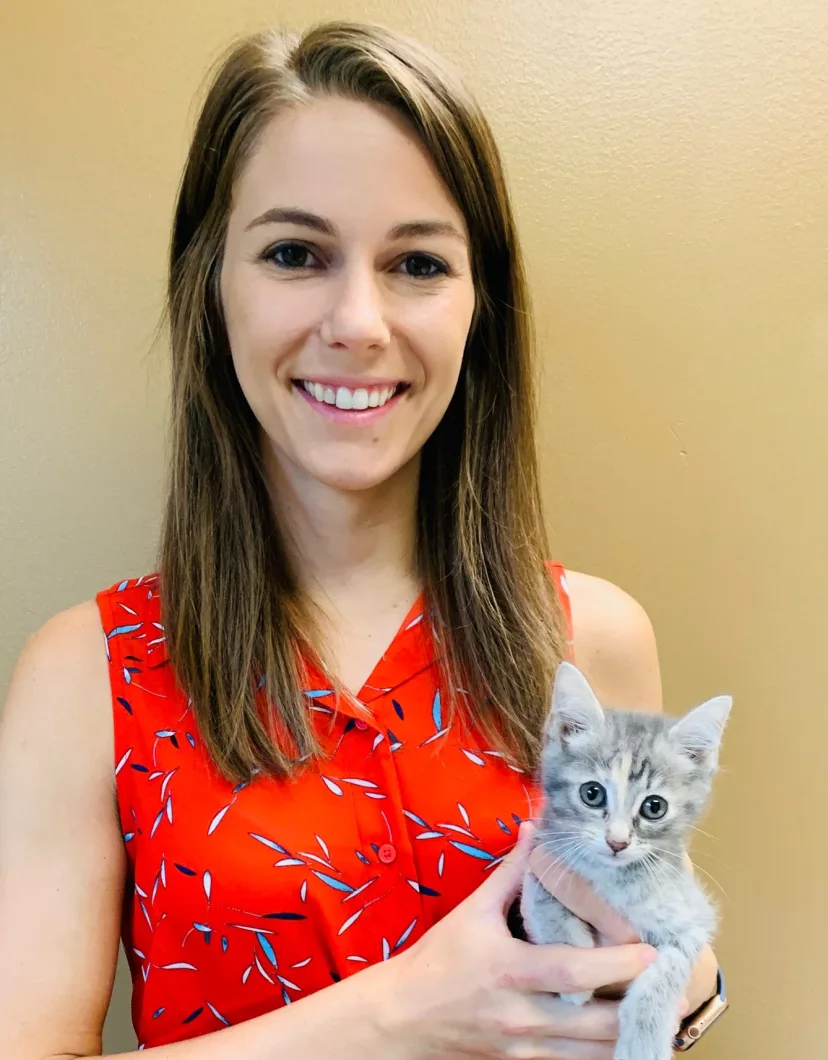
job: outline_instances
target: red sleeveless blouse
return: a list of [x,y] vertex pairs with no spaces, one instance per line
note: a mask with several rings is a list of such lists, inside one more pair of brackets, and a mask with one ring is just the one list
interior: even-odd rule
[[[474,729],[445,720],[435,645],[418,600],[357,697],[368,711],[364,718],[345,702],[336,713],[320,672],[309,666],[308,707],[319,721],[318,736],[330,756],[292,781],[261,777],[235,786],[218,775],[201,744],[190,707],[167,662],[157,575],[122,582],[96,596],[107,645],[113,702],[117,796],[128,866],[121,931],[133,978],[132,1022],[144,1049],[195,1037],[249,1019],[303,997],[411,945],[476,888],[514,845],[519,821],[531,815],[536,791],[532,779],[510,765]],[[569,598],[562,566],[549,564],[571,629]]]

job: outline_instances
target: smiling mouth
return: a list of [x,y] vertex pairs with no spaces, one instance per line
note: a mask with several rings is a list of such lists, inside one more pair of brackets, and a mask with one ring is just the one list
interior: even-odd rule
[[400,382],[394,385],[376,387],[350,388],[343,386],[332,386],[301,379],[292,380],[294,386],[302,389],[316,402],[345,410],[359,411],[382,407],[395,396],[410,388],[410,383]]

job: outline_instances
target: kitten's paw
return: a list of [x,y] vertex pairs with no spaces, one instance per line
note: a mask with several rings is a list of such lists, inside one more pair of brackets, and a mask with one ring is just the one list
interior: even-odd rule
[[576,1006],[583,1006],[593,999],[593,992],[591,991],[572,994],[560,994],[559,997],[563,1001]]

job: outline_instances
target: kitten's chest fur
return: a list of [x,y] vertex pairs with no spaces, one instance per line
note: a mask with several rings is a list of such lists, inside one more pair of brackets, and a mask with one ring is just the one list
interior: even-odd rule
[[588,881],[596,892],[612,908],[628,921],[643,941],[655,946],[675,943],[691,931],[713,932],[717,915],[708,897],[690,873],[683,868],[672,870],[668,880],[654,879],[645,867],[635,865],[609,871],[604,867],[579,862],[576,871]]

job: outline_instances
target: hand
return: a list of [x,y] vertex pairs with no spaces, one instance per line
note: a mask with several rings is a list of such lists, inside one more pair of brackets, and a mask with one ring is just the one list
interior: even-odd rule
[[426,934],[416,945],[391,961],[395,968],[389,984],[389,1034],[396,1044],[395,1055],[408,1060],[454,1057],[475,1057],[490,1060],[611,1060],[618,1033],[618,1002],[600,999],[579,1009],[551,995],[606,988],[610,984],[635,978],[655,959],[656,950],[639,942],[590,950],[563,946],[536,946],[513,938],[506,927],[506,911],[519,891],[528,860],[531,828],[523,825],[516,848],[479,889]]
[[[601,899],[584,879],[548,853],[540,846],[531,853],[530,867],[537,878],[558,900],[597,932],[599,946],[626,944],[640,941],[632,926]],[[704,949],[696,963],[678,1014],[679,1020],[689,1013],[694,1012],[716,992],[718,964],[712,949],[708,944]],[[597,992],[599,996],[616,998],[622,996],[628,986],[628,982],[619,981]],[[692,873],[693,869],[689,856],[685,855],[686,868]]]

